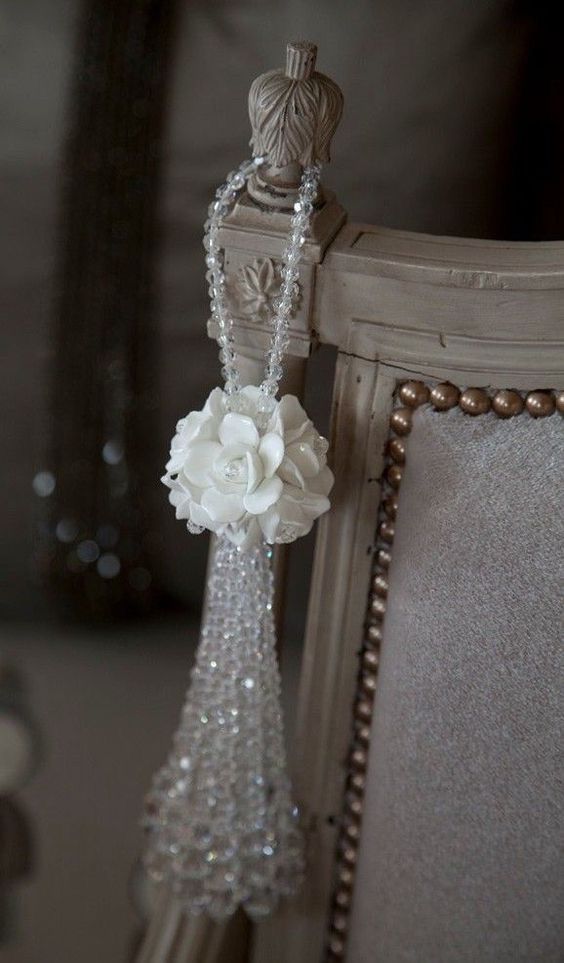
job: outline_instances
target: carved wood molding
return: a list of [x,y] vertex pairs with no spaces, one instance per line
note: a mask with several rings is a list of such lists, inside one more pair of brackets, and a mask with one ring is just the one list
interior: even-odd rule
[[[225,269],[234,322],[235,339],[240,351],[263,353],[270,341],[271,335],[269,307],[272,295],[276,297],[275,284],[279,285],[278,268],[290,227],[291,215],[279,209],[261,210],[248,196],[244,195],[226,219],[220,235],[225,251]],[[310,354],[312,337],[312,312],[316,278],[316,267],[323,259],[326,250],[345,221],[345,211],[337,202],[332,192],[327,192],[323,202],[315,213],[308,238],[304,246],[299,271],[300,294],[294,315],[290,322],[288,355],[305,359]],[[255,292],[266,299],[260,303],[261,310],[252,315],[253,301],[256,305]],[[211,319],[208,323],[208,335],[216,339],[219,331]]]
[[258,77],[252,84],[249,95],[249,114],[252,130],[251,144],[256,155],[265,156],[266,164],[251,180],[248,191],[254,199],[270,206],[291,209],[295,200],[303,167],[316,163],[327,163],[330,159],[330,144],[341,117],[343,108],[343,97],[339,88],[331,79],[314,70],[318,48],[313,44],[299,41],[287,44],[286,70],[272,70]]
[[563,291],[564,287],[564,242],[518,243],[432,236],[348,223],[334,240],[317,272],[312,322],[317,341],[335,345],[347,353],[439,379],[462,379],[477,385],[511,384],[515,388],[553,387],[564,381]]

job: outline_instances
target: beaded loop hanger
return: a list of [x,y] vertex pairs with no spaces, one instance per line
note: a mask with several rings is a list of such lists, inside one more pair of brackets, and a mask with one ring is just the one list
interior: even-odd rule
[[[267,412],[272,407],[268,400],[276,396],[283,373],[282,362],[289,344],[288,329],[290,319],[294,313],[299,292],[298,284],[299,262],[311,220],[320,179],[320,164],[314,164],[304,169],[287,242],[282,257],[280,293],[274,302],[271,342],[266,353],[264,378],[260,386],[263,397],[263,410]],[[243,162],[236,171],[229,174],[225,183],[217,190],[215,199],[208,209],[209,218],[205,224],[204,246],[207,252],[205,260],[208,269],[209,291],[212,317],[219,329],[218,340],[226,395],[232,397],[240,391],[241,385],[233,334],[233,320],[227,300],[223,255],[219,240],[219,234],[223,221],[250,177],[265,161],[259,157]]]

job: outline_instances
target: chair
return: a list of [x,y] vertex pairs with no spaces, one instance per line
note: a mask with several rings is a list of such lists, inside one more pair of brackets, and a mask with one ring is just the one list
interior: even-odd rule
[[[183,919],[180,907],[165,895],[151,923],[138,963],[207,963],[250,959],[254,963],[314,963],[344,959],[350,962],[558,960],[563,942],[556,909],[557,876],[553,860],[558,812],[555,778],[557,707],[555,679],[557,462],[563,359],[564,243],[510,243],[429,236],[348,223],[338,201],[327,191],[312,230],[301,272],[301,302],[292,326],[285,390],[301,392],[309,353],[319,343],[337,348],[332,410],[331,459],[336,478],[331,510],[318,526],[294,740],[290,748],[294,785],[308,832],[308,875],[303,895],[257,927],[248,952],[249,927],[240,917],[223,929]],[[237,312],[237,338],[249,382],[260,380],[267,326],[244,314],[244,288],[250,266],[256,279],[272,277],[288,225],[289,179],[270,208],[245,195],[224,227],[227,268]]]

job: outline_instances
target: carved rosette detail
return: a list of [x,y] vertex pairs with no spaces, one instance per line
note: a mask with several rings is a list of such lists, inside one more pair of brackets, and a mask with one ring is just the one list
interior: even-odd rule
[[[239,315],[258,321],[267,322],[272,317],[274,300],[279,294],[281,282],[280,267],[270,258],[257,258],[251,263],[241,267],[235,276],[230,286],[230,293],[233,306]],[[297,305],[299,304],[299,295]]]

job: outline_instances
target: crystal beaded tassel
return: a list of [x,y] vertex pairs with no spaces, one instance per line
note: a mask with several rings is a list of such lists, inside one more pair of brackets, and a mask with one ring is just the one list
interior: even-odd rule
[[280,897],[291,895],[299,888],[303,871],[302,841],[287,774],[280,702],[280,680],[276,657],[273,612],[273,580],[270,564],[271,550],[266,544],[243,553],[224,537],[217,542],[208,583],[207,605],[191,685],[169,758],[155,778],[147,802],[145,822],[149,833],[145,864],[154,880],[167,880],[191,914],[205,912],[222,920],[242,905],[250,916],[257,919],[271,912]]

